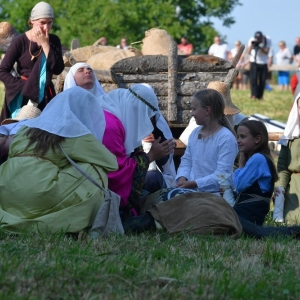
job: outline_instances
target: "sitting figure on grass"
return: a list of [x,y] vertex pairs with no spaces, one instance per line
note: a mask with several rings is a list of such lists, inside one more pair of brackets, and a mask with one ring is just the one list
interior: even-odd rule
[[212,89],[201,90],[194,94],[191,102],[192,114],[195,119],[198,126],[194,129],[189,137],[188,144],[178,169],[176,178],[177,182],[177,187],[184,188],[195,189],[198,191],[220,194],[219,174],[232,174],[234,161],[238,152],[235,134],[227,119],[224,114],[224,110],[225,104],[222,95],[217,91]]
[[98,99],[88,92],[78,87],[76,87],[59,94],[47,105],[40,116],[31,120],[23,121],[24,126],[17,131],[10,146],[8,160],[0,166],[0,227],[10,232],[21,233],[25,230],[32,230],[44,232],[56,232],[62,230],[66,232],[75,233],[91,226],[98,211],[104,200],[104,193],[84,176],[70,163],[61,149],[100,185],[106,189],[108,184],[107,173],[117,169],[116,157],[103,146],[102,142],[105,125],[104,114]]

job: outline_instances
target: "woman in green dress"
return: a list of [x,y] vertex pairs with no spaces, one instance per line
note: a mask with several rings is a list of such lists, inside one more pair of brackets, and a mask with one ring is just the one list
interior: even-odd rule
[[79,87],[75,87],[57,95],[47,106],[39,117],[24,122],[25,126],[20,129],[14,137],[10,147],[8,160],[0,168],[0,226],[11,232],[21,232],[27,229],[55,232],[62,230],[66,232],[78,232],[83,229],[91,226],[100,206],[103,202],[104,196],[103,192],[93,184],[71,165],[59,147],[59,144],[71,159],[75,161],[79,166],[105,188],[107,188],[107,173],[117,169],[116,157],[101,144],[105,127],[105,119],[99,101],[90,93]]

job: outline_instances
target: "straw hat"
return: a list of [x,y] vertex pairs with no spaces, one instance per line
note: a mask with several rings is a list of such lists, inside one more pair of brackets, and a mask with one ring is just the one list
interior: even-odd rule
[[230,87],[227,83],[218,81],[213,81],[208,84],[207,88],[216,90],[217,91],[221,93],[224,99],[225,105],[224,114],[227,115],[234,115],[240,113],[241,110],[236,106],[233,103],[231,99],[230,92]]
[[41,114],[41,110],[36,107],[32,105],[26,105],[22,107],[18,114],[15,118],[9,118],[2,121],[1,125],[3,125],[13,123],[26,119],[32,119],[39,116]]

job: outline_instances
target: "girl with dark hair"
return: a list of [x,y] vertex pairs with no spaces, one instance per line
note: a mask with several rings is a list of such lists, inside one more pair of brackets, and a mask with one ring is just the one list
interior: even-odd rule
[[278,177],[276,169],[268,145],[268,132],[263,122],[254,120],[248,120],[240,123],[237,129],[237,139],[240,152],[239,167],[234,174],[234,185],[237,192],[239,193],[234,208],[238,215],[243,218],[258,225],[262,225],[270,208],[270,202],[274,188],[274,184]]
[[195,119],[198,127],[194,129],[189,138],[187,147],[181,161],[176,177],[177,183],[177,187],[182,188],[190,188],[213,193],[220,195],[220,186],[218,178],[218,174],[232,174],[234,160],[238,151],[237,144],[234,132],[224,114],[224,101],[222,95],[217,91],[213,89],[207,89],[199,91],[193,95],[191,103],[192,115]]

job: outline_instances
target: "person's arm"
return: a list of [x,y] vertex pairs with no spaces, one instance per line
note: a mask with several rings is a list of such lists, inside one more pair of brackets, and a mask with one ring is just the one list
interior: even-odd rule
[[249,159],[244,166],[237,169],[234,173],[234,185],[237,191],[238,192],[242,192],[254,184],[254,182],[266,175],[266,170],[269,169],[266,159],[262,154],[256,153],[258,154],[255,154],[251,157]]
[[[281,147],[279,155],[277,164],[277,168],[279,179],[276,183],[276,186],[281,186],[285,188],[286,189],[290,181],[291,176],[292,172],[289,169],[289,163],[291,160],[291,150],[289,147],[289,143],[288,146],[281,145]],[[291,143],[293,142],[288,142]]]
[[[187,181],[190,177],[192,166],[192,154],[191,150],[190,143],[187,146],[183,155],[181,158],[181,161],[177,171],[176,180],[179,185],[180,182]],[[193,138],[193,134],[189,136],[189,142]]]
[[20,40],[19,38],[15,38],[11,43],[1,63],[0,68],[0,81],[2,81],[6,87],[6,93],[8,89],[15,89],[15,94],[20,90],[22,85],[22,81],[21,78],[13,76],[11,72],[15,63],[22,54],[22,48],[20,44]]
[[260,47],[259,50],[260,51],[264,53],[265,54],[269,54],[270,49],[271,45],[271,42],[264,36],[263,35],[264,40],[263,47]]

